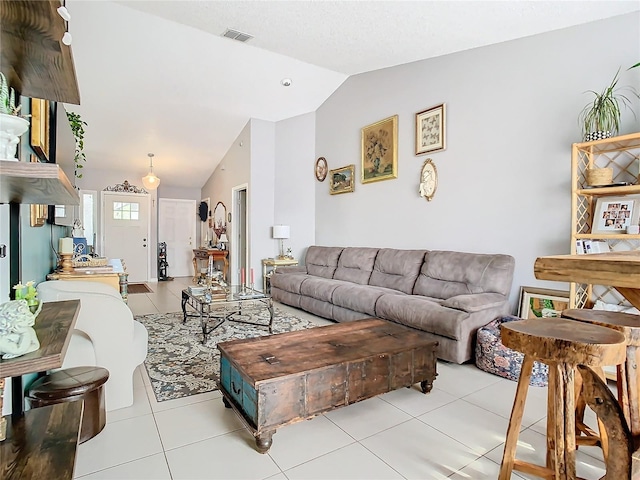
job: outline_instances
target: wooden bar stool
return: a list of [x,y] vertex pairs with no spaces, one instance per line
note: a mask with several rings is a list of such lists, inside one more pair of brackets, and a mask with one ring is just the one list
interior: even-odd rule
[[639,397],[640,379],[640,372],[638,368],[638,356],[640,344],[640,315],[599,310],[583,309],[569,309],[562,312],[562,317],[614,329],[620,332],[625,336],[626,344],[626,358],[624,363],[617,366],[617,374],[616,378],[617,388],[617,397],[632,435],[636,436],[640,435],[640,401]]
[[[513,470],[548,478],[563,480],[572,480],[576,479],[575,464],[575,404],[574,379],[576,365],[585,365],[596,368],[623,363],[625,356],[625,338],[623,334],[609,328],[589,324],[579,325],[576,321],[558,318],[538,318],[506,323],[501,326],[502,343],[509,348],[524,353],[524,357],[508,428],[499,476],[499,480],[509,480]],[[517,444],[533,363],[537,360],[549,365],[548,403],[547,410],[547,443],[546,466],[535,465],[515,458]]]

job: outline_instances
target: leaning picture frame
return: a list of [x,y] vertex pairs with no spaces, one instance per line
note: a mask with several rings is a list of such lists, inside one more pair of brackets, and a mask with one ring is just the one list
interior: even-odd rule
[[50,144],[49,133],[50,123],[49,100],[31,98],[31,123],[30,142],[33,150],[42,162],[48,162],[50,155]]
[[345,193],[353,192],[355,184],[355,165],[353,164],[338,169],[330,170],[329,175],[330,182],[329,186],[331,195]]
[[630,196],[606,197],[597,197],[595,205],[592,226],[592,233],[602,233],[613,234],[618,233],[623,234],[630,225],[638,225],[640,214],[640,196],[636,195],[628,195]]
[[568,291],[522,286],[520,292],[518,317],[525,319],[536,318],[545,318],[560,317],[563,310],[569,308],[570,297]]
[[361,182],[366,183],[397,178],[398,173],[397,160],[398,124],[398,115],[394,115],[365,127],[361,129]]
[[426,153],[442,151],[446,149],[446,107],[444,103],[429,108],[420,112],[416,113],[415,124],[416,127],[415,138],[416,143],[415,148],[416,155],[420,155]]

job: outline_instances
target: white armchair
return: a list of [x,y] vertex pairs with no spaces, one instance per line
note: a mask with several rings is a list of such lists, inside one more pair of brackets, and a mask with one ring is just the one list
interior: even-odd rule
[[41,282],[37,287],[39,299],[44,302],[80,299],[80,310],[62,368],[86,365],[100,366],[109,370],[110,375],[105,387],[106,410],[109,411],[133,405],[133,374],[137,366],[144,362],[147,354],[148,340],[148,333],[145,327],[134,319],[131,311],[117,291],[109,285],[86,281],[56,281]]

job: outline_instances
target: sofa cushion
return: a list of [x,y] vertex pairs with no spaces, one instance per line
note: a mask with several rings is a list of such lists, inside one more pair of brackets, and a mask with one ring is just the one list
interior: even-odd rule
[[333,277],[335,279],[347,281],[358,284],[367,285],[369,281],[376,257],[379,249],[375,248],[361,247],[346,247],[342,252],[339,258],[338,265]]
[[300,285],[300,292],[302,295],[326,302],[332,302],[332,294],[337,287],[348,283],[337,280],[328,279],[320,277],[307,276],[309,277]]
[[413,294],[444,299],[459,295],[492,292],[508,296],[513,276],[515,259],[509,255],[495,254],[480,254],[445,251],[429,251],[426,256],[413,290]]
[[372,273],[369,281],[369,285],[384,287],[410,294],[412,291],[426,252],[425,250],[412,250],[380,249],[377,254]]
[[464,338],[468,333],[467,329],[463,327],[464,320],[469,317],[469,313],[441,306],[439,303],[414,295],[392,295],[386,294],[379,297],[376,306],[376,315],[381,318],[389,320],[414,328],[438,335],[457,340]]
[[389,294],[406,295],[401,292],[381,287],[368,286],[351,284],[352,285],[341,285],[333,291],[332,304],[357,312],[363,312],[371,316],[375,316],[376,312],[375,308],[378,298],[384,294]]
[[307,251],[305,258],[305,264],[307,269],[307,273],[316,277],[333,278],[334,273],[338,265],[338,261],[341,253],[343,251],[343,247],[334,247],[310,246]]
[[307,278],[311,278],[308,274],[294,273],[288,273],[286,274],[278,274],[272,275],[270,281],[272,287],[276,287],[284,291],[297,294],[300,294],[300,290],[301,286]]

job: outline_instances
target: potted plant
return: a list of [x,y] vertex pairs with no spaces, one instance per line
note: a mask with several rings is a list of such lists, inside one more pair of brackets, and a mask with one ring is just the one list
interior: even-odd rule
[[75,165],[74,173],[75,177],[79,179],[83,177],[83,175],[80,170],[85,166],[80,162],[86,162],[86,156],[84,152],[84,138],[85,132],[84,127],[88,124],[83,121],[80,115],[74,112],[66,112],[67,118],[71,127],[74,137],[76,146],[74,159]]
[[20,106],[16,107],[15,102],[15,92],[13,88],[9,88],[8,83],[4,75],[0,71],[0,160],[6,160],[19,161],[16,157],[16,152],[20,137],[29,129],[29,122],[23,117],[19,116]]
[[610,85],[600,93],[592,90],[584,93],[592,93],[594,96],[593,102],[585,106],[581,113],[579,118],[581,123],[585,141],[590,141],[608,138],[617,134],[619,130],[621,113],[621,107],[631,107],[631,102],[627,96],[621,92],[626,90],[637,96],[637,92],[631,87],[618,87],[620,69],[618,69]]

